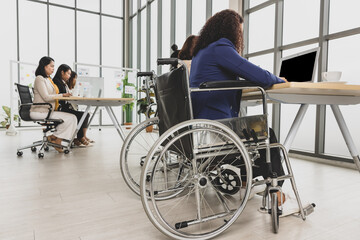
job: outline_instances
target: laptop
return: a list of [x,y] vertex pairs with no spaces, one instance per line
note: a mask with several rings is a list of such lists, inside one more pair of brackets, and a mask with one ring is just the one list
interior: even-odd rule
[[285,57],[280,59],[280,62],[277,74],[277,76],[286,78],[288,82],[312,82],[314,81],[316,66],[317,66],[318,58],[320,47],[311,49],[292,55]]

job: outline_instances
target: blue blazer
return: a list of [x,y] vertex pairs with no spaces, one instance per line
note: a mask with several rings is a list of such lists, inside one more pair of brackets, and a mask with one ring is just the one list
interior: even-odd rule
[[[228,80],[236,80],[240,77],[266,88],[270,87],[274,84],[279,83],[283,83],[284,81],[267,71],[251,63],[240,55],[231,41],[225,38],[222,38],[217,41],[212,43],[205,48],[200,50],[192,60],[190,76],[190,87],[198,87],[202,82]],[[214,119],[219,119],[237,117],[239,112],[241,95],[241,91],[232,90],[230,91],[201,92],[196,93],[192,93],[192,102],[194,118]]]

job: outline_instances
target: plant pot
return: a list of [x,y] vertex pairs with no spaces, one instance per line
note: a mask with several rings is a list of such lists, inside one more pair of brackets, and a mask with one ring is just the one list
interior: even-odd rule
[[127,127],[124,128],[128,129],[131,129],[132,122],[126,122],[123,124]]
[[151,126],[146,127],[146,132],[148,132],[148,133],[153,131],[153,125],[149,125]]

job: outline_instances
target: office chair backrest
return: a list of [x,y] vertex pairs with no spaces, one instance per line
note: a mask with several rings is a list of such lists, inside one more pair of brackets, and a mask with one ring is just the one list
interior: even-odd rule
[[[16,84],[20,100],[21,106],[20,104],[19,114],[22,120],[27,121],[32,121],[32,119],[30,117],[30,112],[32,100],[32,98],[29,87],[24,85],[18,84]],[[30,104],[28,105],[22,105],[24,104]]]

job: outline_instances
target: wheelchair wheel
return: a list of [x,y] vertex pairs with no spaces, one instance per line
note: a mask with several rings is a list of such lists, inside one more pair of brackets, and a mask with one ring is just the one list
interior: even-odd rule
[[212,183],[212,184],[222,192],[228,194],[232,195],[237,193],[240,189],[241,185],[241,181],[240,178],[236,172],[230,169],[225,169],[221,171],[220,175],[215,178]]
[[[159,138],[158,127],[158,118],[152,118],[143,122],[138,125],[130,132],[126,138],[122,147],[120,158],[120,167],[124,180],[131,190],[140,196],[140,180],[141,170],[146,156],[155,142]],[[147,127],[153,127],[152,132],[147,132]]]
[[272,228],[274,233],[278,233],[279,225],[279,220],[278,203],[278,199],[277,192],[273,192],[272,194],[271,192],[271,210]]
[[[230,129],[219,122],[208,120],[192,120],[178,124],[165,132],[156,142],[147,155],[141,177],[141,198],[146,213],[153,224],[162,232],[171,238],[180,239],[208,239],[216,236],[227,229],[235,221],[245,208],[251,189],[252,175],[251,162],[246,148],[237,135]],[[237,179],[231,182],[233,191],[231,195],[224,191],[223,183],[228,182],[226,175],[230,180]],[[241,179],[243,179],[246,186],[241,187]],[[176,158],[170,156],[176,154]]]

